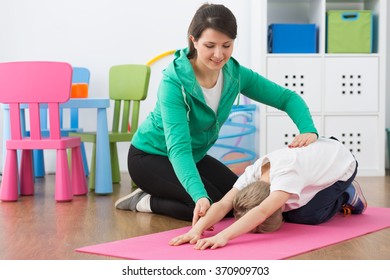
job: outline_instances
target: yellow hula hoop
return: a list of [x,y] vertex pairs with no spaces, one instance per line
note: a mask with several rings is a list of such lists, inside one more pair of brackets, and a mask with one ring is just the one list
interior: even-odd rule
[[160,54],[147,62],[146,64],[149,66],[152,65],[152,64],[166,56],[173,54],[176,50],[172,50],[165,52],[161,54]]

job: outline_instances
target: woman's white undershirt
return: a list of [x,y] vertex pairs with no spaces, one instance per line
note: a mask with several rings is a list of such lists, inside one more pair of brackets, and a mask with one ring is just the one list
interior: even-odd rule
[[223,85],[223,75],[221,70],[220,72],[217,81],[214,87],[210,88],[207,88],[201,87],[203,91],[204,97],[207,104],[210,108],[214,110],[215,113],[217,113],[218,108],[221,96]]

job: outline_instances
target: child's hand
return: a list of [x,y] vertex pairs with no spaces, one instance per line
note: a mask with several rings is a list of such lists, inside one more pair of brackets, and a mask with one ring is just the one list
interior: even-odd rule
[[199,239],[194,247],[194,249],[200,250],[204,250],[208,248],[213,249],[214,249],[225,246],[227,244],[228,240],[229,239],[224,238],[224,237],[217,234],[217,235],[214,236],[209,238]]
[[186,243],[195,244],[200,238],[201,234],[196,233],[192,233],[191,231],[187,233],[176,237],[172,239],[169,241],[169,245],[176,246]]

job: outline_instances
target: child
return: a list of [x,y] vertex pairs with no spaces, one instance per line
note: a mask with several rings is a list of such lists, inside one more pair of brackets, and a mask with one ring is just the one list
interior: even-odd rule
[[[357,162],[351,153],[339,142],[335,139],[320,138],[314,143],[308,146],[300,148],[286,148],[274,151],[260,158],[252,165],[246,168],[245,173],[239,177],[231,190],[218,202],[212,205],[205,215],[196,222],[188,233],[174,238],[168,243],[172,245],[179,245],[188,242],[195,245],[195,249],[217,248],[225,246],[228,241],[240,235],[251,231],[258,232],[270,232],[279,229],[283,221],[304,224],[319,224],[327,221],[339,212],[346,214],[362,214],[367,207],[367,203],[358,184],[354,179],[357,172]],[[213,237],[201,239],[203,232],[210,228],[224,217],[233,208],[237,220],[231,225]]]

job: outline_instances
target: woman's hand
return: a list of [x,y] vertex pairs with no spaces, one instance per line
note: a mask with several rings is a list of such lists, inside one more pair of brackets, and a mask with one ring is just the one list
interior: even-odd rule
[[292,142],[287,146],[290,148],[303,147],[315,142],[318,139],[317,134],[313,133],[305,133],[295,136],[295,137]]
[[192,225],[193,227],[199,219],[199,218],[204,216],[209,208],[211,207],[210,202],[207,198],[203,197],[196,202],[195,208],[193,212],[193,216]]

